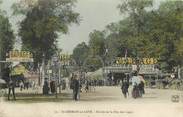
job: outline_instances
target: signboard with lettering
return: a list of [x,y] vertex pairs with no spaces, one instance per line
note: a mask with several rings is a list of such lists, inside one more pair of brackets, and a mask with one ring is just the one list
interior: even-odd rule
[[149,65],[156,64],[157,64],[158,60],[157,58],[141,58],[137,60],[138,59],[127,57],[128,58],[122,57],[117,57],[116,60],[116,64],[135,64],[139,63],[140,64],[148,65],[151,64]]
[[71,61],[72,60],[71,55],[67,54],[60,54],[59,57],[60,62],[65,65],[69,65]]
[[140,68],[140,69],[139,73],[142,74],[158,74],[159,70],[157,69],[155,69],[155,65],[150,65],[152,64],[146,65],[145,66],[144,64],[139,66]]
[[15,50],[17,51],[9,51],[11,52],[7,53],[7,56],[6,61],[9,62],[33,62],[33,57],[32,53],[31,53],[28,51],[19,51]]
[[69,61],[71,58],[71,56],[67,54],[60,54],[59,57],[60,61]]

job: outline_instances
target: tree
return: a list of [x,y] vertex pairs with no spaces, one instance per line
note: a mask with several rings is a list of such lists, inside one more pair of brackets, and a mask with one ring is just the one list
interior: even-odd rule
[[105,36],[104,32],[99,31],[95,30],[89,34],[89,39],[90,37],[89,44],[90,52],[95,56],[96,55],[103,56],[105,52]]
[[89,54],[88,55],[89,49],[89,47],[87,46],[85,42],[83,42],[79,44],[74,48],[73,53],[73,57],[77,64],[79,65],[83,65],[83,62],[86,60],[84,59],[88,59],[87,58]]
[[[182,23],[183,15],[183,1],[165,1],[160,4],[159,8],[154,9],[152,0],[126,0],[121,3],[118,7],[122,14],[128,14],[121,21],[112,23],[107,25],[104,31],[99,31],[95,30],[89,34],[90,39],[89,44],[90,51],[89,55],[99,55],[103,57],[103,60],[111,61],[118,57],[123,57],[126,53],[127,49],[127,57],[152,57],[159,58],[159,62],[163,70],[167,71],[171,71],[173,67],[177,66],[182,64],[182,48],[183,26],[183,21]],[[106,55],[106,49],[108,50]]]
[[161,58],[164,59],[164,63],[168,64],[167,65],[166,69],[170,70],[175,66],[180,65],[180,60],[177,55],[179,49],[177,49],[177,43],[181,43],[181,39],[183,36],[183,24],[182,20],[183,16],[183,2],[181,1],[168,1],[161,4],[160,7],[157,12],[158,20],[159,18],[158,24],[155,25],[158,27],[155,27],[159,30],[159,34],[160,33],[158,37],[161,37],[160,40],[161,45],[165,47],[164,51],[161,51]]
[[182,66],[183,64],[183,60],[182,62],[183,56],[183,38],[181,38],[179,42],[178,40],[175,44],[176,46],[176,53],[175,58],[177,61],[178,65]]
[[140,31],[142,31],[142,28],[144,20],[143,17],[146,15],[144,14],[148,11],[145,9],[150,8],[153,6],[153,0],[127,0],[125,1],[121,0],[121,4],[117,6],[119,7],[117,8],[119,8],[121,13],[123,14],[127,14],[128,17],[130,17],[129,20],[131,23],[132,24],[131,27],[134,31],[133,32],[134,35],[139,35]]
[[[118,35],[121,35],[121,40],[126,40],[123,38],[127,38],[127,47],[133,51],[133,54],[136,50],[136,55],[140,57],[146,56],[155,57],[159,57],[161,60],[162,68],[166,69],[167,70],[171,70],[172,68],[180,63],[176,57],[176,47],[175,42],[181,42],[179,41],[182,36],[183,32],[182,28],[183,28],[182,22],[183,14],[183,2],[181,1],[166,1],[160,4],[160,7],[156,10],[151,7],[152,5],[152,0],[148,1],[142,0],[138,1],[132,0],[126,0],[128,1],[123,1],[118,7],[120,8],[120,12],[124,14],[126,12],[127,16],[124,20],[120,21],[122,24],[119,23],[119,27]],[[129,25],[128,26],[125,31],[125,25]],[[127,19],[126,24],[122,23]]]
[[[64,34],[68,32],[68,27],[73,23],[79,23],[79,14],[73,11],[73,8],[76,1],[74,0],[38,0],[35,2],[28,2],[32,4],[27,4],[27,2],[21,2],[14,4],[13,6],[15,13],[20,13],[25,15],[25,19],[20,23],[19,34],[22,40],[22,45],[23,43],[22,49],[31,51],[33,54],[36,65],[38,65],[38,63],[42,62],[43,58],[47,59],[46,60],[50,59],[52,55],[56,53],[57,49],[57,43],[58,33]],[[27,6],[23,5],[26,4]]]
[[6,17],[6,13],[4,11],[0,10],[0,60],[5,60],[6,58],[6,53],[7,53],[11,50],[13,49],[14,41],[15,41],[15,37],[12,28],[11,30],[11,25],[7,16]]

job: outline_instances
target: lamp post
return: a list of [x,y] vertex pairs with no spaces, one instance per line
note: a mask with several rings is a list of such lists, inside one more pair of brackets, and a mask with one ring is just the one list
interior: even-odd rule
[[[107,47],[106,46],[104,56],[103,61],[104,59],[103,70],[103,77],[105,77],[105,83],[107,86],[107,79],[106,81],[107,76],[106,69],[105,67],[107,67],[105,66],[109,64],[106,62],[107,55],[109,51]],[[106,65],[106,63],[107,63],[107,64]]]

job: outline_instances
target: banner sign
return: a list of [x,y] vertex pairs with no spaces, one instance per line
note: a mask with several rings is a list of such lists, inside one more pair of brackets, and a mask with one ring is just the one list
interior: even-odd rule
[[15,50],[17,51],[10,51],[7,55],[6,61],[9,62],[33,62],[33,57],[32,53],[31,53],[28,51],[19,51]]
[[136,63],[148,65],[151,64],[152,65],[153,64],[157,64],[158,60],[155,58],[141,58],[137,60],[138,59],[132,58],[126,57],[128,58],[122,57],[117,57],[116,60],[116,64],[138,64]]
[[67,54],[60,54],[59,57],[60,61],[63,61],[61,62],[65,61],[69,61],[71,59],[71,55]]
[[140,67],[140,71],[138,72],[141,74],[156,74],[160,71],[157,69],[155,69],[155,65],[149,65],[151,64],[147,65],[143,65],[145,64],[138,66]]
[[23,65],[18,65],[14,67],[11,71],[11,75],[17,75],[24,74],[28,71],[27,70]]

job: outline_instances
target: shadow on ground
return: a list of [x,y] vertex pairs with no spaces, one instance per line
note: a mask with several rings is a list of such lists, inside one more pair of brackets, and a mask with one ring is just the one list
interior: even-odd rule
[[[50,95],[36,94],[24,94],[18,93],[17,95],[16,93],[16,102],[25,103],[40,103],[44,102],[42,103],[47,102],[59,102],[72,100],[72,95],[70,94],[64,93],[58,94],[57,99],[55,94]],[[11,101],[8,101],[7,98],[7,94],[5,97],[5,101],[9,102],[13,102]],[[14,102],[15,102],[14,100],[13,103]]]

